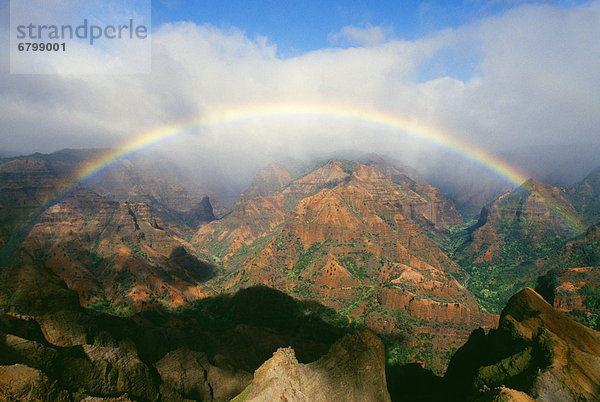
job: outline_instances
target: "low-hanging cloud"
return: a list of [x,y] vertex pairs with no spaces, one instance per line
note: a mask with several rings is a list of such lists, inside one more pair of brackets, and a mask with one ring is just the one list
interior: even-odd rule
[[[152,73],[148,75],[9,75],[4,69],[0,77],[0,149],[24,152],[51,151],[66,147],[116,146],[156,126],[174,125],[234,106],[269,104],[326,104],[378,110],[394,115],[406,116],[446,130],[459,138],[495,152],[528,145],[597,142],[600,119],[600,55],[600,1],[573,8],[531,4],[455,29],[447,29],[412,41],[389,38],[390,28],[373,26],[347,27],[333,37],[333,41],[350,40],[361,46],[325,48],[285,59],[277,54],[277,38],[251,37],[236,29],[223,30],[208,24],[184,22],[161,25],[152,34]],[[404,142],[398,134],[360,123],[317,118],[300,122],[249,120],[236,125],[195,129],[191,134],[164,144],[165,149],[191,159],[201,157],[203,165],[226,165],[235,175],[244,163],[255,166],[285,155],[299,157],[318,150],[352,149],[393,152],[430,145]],[[6,31],[1,33],[3,42],[8,44]],[[86,59],[72,63],[90,63]]]

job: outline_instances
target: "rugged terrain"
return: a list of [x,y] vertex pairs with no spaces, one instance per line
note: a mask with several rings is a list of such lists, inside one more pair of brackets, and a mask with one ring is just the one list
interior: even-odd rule
[[459,281],[465,279],[461,269],[432,241],[463,220],[452,204],[431,186],[416,183],[396,168],[386,165],[383,173],[373,167],[350,161],[333,160],[308,174],[295,180],[280,167],[270,167],[259,174],[248,190],[243,193],[230,215],[201,227],[191,243],[207,255],[215,255],[226,273],[218,285],[232,290],[258,283],[279,289],[299,298],[317,300],[376,331],[397,339],[393,344],[399,355],[422,361],[439,371],[443,369],[445,356],[462,343],[473,327],[494,325],[495,317],[480,313],[476,301]]
[[255,373],[252,383],[237,397],[232,401],[237,402],[249,400],[329,401],[334,400],[363,401],[390,401],[385,375],[385,367],[384,344],[372,333],[367,330],[347,335],[332,346],[328,353],[317,361],[307,364],[298,363],[293,348],[278,349]]
[[512,294],[525,286],[536,287],[549,302],[592,328],[597,328],[598,306],[598,268],[600,264],[600,244],[598,232],[597,197],[600,192],[599,170],[595,169],[584,180],[567,188],[556,187],[530,180],[517,189],[506,193],[482,209],[479,219],[463,234],[457,233],[455,241],[458,245],[453,252],[453,258],[470,277],[468,287],[487,311],[498,312]]
[[346,330],[323,322],[313,311],[321,311],[316,305],[307,306],[282,293],[266,288],[249,288],[230,296],[222,296],[202,299],[193,307],[176,311],[148,310],[125,318],[98,312],[80,307],[77,293],[71,290],[52,272],[44,268],[27,265],[4,266],[0,274],[0,400],[85,400],[89,398],[128,400],[228,400],[243,391],[252,379],[252,373],[280,347],[293,347],[300,361],[309,362],[318,359]]
[[503,386],[523,392],[540,401],[570,400],[577,401],[596,401],[600,395],[600,334],[570,319],[565,315],[555,310],[538,294],[528,287],[512,297],[503,311],[498,328],[485,334],[483,330],[474,331],[467,343],[456,352],[445,375],[445,379],[454,390],[456,396],[460,395],[493,393],[494,388]]
[[[215,275],[215,267],[193,254],[185,239],[200,223],[215,219],[208,199],[195,197],[174,185],[163,186],[164,179],[158,178],[145,179],[132,177],[140,173],[132,165],[131,161],[123,161],[106,175],[82,185],[71,186],[78,171],[100,152],[66,150],[52,155],[34,155],[8,161],[0,165],[0,200],[1,240],[5,246],[0,253],[2,263],[15,262],[48,268],[61,277],[70,288],[77,291],[82,305],[107,306],[114,312],[121,313],[138,305],[164,302],[175,307],[204,296],[197,285]],[[130,185],[133,180],[138,185]]]
[[[2,371],[0,386],[2,396],[35,398],[46,394],[55,399],[79,399],[88,396],[146,399],[226,399],[246,390],[244,398],[263,392],[304,392],[295,388],[271,389],[264,385],[283,365],[293,371],[289,385],[301,377],[322,384],[320,373],[332,361],[342,361],[340,355],[324,356],[330,346],[347,333],[366,327],[382,339],[391,398],[401,395],[403,384],[419,385],[421,390],[412,394],[436,396],[426,391],[432,384],[464,394],[477,391],[480,397],[542,395],[551,383],[532,381],[531,373],[549,368],[538,361],[550,344],[536,335],[518,342],[524,349],[494,352],[483,360],[464,364],[492,366],[509,358],[510,367],[529,361],[514,381],[494,383],[498,369],[484,369],[492,377],[476,380],[454,368],[467,352],[457,352],[445,380],[440,377],[454,353],[477,327],[493,328],[510,297],[526,286],[534,287],[552,306],[594,329],[599,327],[600,258],[597,204],[599,170],[569,188],[559,188],[531,180],[484,205],[477,221],[464,222],[454,203],[426,182],[414,170],[376,155],[356,161],[332,159],[306,170],[272,165],[260,171],[229,212],[216,218],[206,191],[193,189],[177,169],[161,163],[159,168],[141,157],[126,158],[98,174],[74,185],[78,173],[103,151],[64,151],[49,155],[37,154],[0,161],[0,287]],[[524,318],[508,312],[517,304],[526,304],[557,324],[554,334],[563,326],[577,332],[582,329],[526,292],[512,298],[502,315],[500,329],[484,336],[507,343],[503,330],[511,316],[520,323]],[[574,396],[567,377],[584,375],[591,367],[574,352],[583,372],[551,371],[561,392]],[[252,373],[280,347],[293,347],[278,353],[251,385]],[[570,352],[572,339],[564,339],[554,354]],[[485,332],[473,333],[465,350],[472,349]],[[552,326],[543,319],[522,325]],[[360,341],[368,349],[380,344]],[[366,358],[365,367],[380,364]]]

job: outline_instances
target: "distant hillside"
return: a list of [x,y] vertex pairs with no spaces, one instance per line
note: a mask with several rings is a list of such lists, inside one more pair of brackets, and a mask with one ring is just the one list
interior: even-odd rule
[[[219,281],[219,287],[232,291],[241,287],[262,284],[279,289],[304,300],[316,300],[339,311],[353,321],[362,322],[379,333],[407,336],[408,340],[394,344],[399,354],[412,355],[441,371],[444,366],[444,354],[464,340],[469,328],[494,323],[494,317],[481,314],[472,296],[460,283],[464,278],[463,271],[434,243],[453,226],[462,223],[462,219],[451,201],[444,198],[434,187],[417,183],[402,172],[402,167],[375,161],[372,166],[346,160],[333,160],[294,181],[281,167],[270,167],[259,173],[249,188],[244,192],[229,215],[201,227],[192,240],[192,244],[205,254],[214,256],[227,274]],[[447,336],[447,327],[453,327],[454,337]],[[424,344],[433,352],[420,353]]]
[[570,217],[579,217],[578,213],[569,200],[564,189],[529,180],[522,186],[501,196],[489,206],[483,208],[478,222],[469,229],[469,233],[464,243],[455,250],[454,258],[470,277],[468,287],[478,298],[481,304],[490,312],[498,312],[513,293],[526,286],[534,286],[538,276],[542,275],[559,263],[560,250],[571,239],[580,234],[583,227],[572,227]]

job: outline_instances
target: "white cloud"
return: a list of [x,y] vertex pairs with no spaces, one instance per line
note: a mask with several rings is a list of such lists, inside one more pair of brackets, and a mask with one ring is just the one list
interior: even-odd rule
[[[366,45],[349,48],[328,48],[289,58],[277,57],[276,38],[248,38],[243,32],[187,23],[165,25],[154,31],[151,75],[37,76],[0,75],[0,149],[15,149],[23,151],[52,151],[63,147],[108,146],[117,145],[138,134],[157,126],[187,121],[207,113],[241,105],[311,103],[377,109],[394,115],[407,116],[447,130],[460,138],[494,150],[537,144],[597,142],[600,122],[600,48],[597,43],[600,33],[600,2],[565,10],[554,6],[523,6],[496,17],[413,41],[389,40],[383,27],[344,28],[336,40],[352,40]],[[256,165],[271,157],[291,154],[297,156],[317,150],[354,148],[399,153],[420,146],[414,143],[407,144],[398,133],[355,121],[316,118],[304,121],[247,119],[235,125],[203,128],[191,136],[163,145],[190,158],[195,157],[224,166],[238,174],[251,174],[241,166],[245,163]],[[443,64],[451,65],[464,54],[477,54],[476,67],[470,77],[453,76]],[[442,65],[439,76],[424,73],[437,58]]]
[[362,27],[354,26],[345,26],[338,32],[331,34],[329,37],[330,43],[335,44],[365,46],[370,46],[382,43],[391,36],[392,32],[391,29],[378,26],[373,26],[368,24]]

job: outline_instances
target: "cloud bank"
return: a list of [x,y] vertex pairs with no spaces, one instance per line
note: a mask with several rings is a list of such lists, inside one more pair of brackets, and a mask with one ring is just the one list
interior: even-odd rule
[[[66,147],[117,146],[156,126],[175,125],[231,107],[266,104],[327,104],[379,110],[390,114],[408,117],[445,130],[460,139],[495,152],[534,145],[598,143],[600,122],[600,1],[572,8],[544,5],[526,5],[457,29],[447,29],[413,41],[390,38],[390,28],[373,26],[347,27],[331,35],[333,46],[284,59],[277,54],[277,38],[251,37],[236,29],[222,30],[211,25],[182,22],[157,26],[152,36],[152,73],[147,75],[10,75],[4,68],[0,75],[0,150],[49,152]],[[346,149],[418,155],[418,149],[432,145],[408,140],[400,133],[341,119],[270,120],[250,119],[239,124],[200,128],[160,146],[181,160],[201,159],[200,167],[218,164],[232,174],[283,156],[299,157],[313,152]],[[104,63],[102,53],[72,63]],[[7,32],[2,30],[2,43],[8,43]]]

